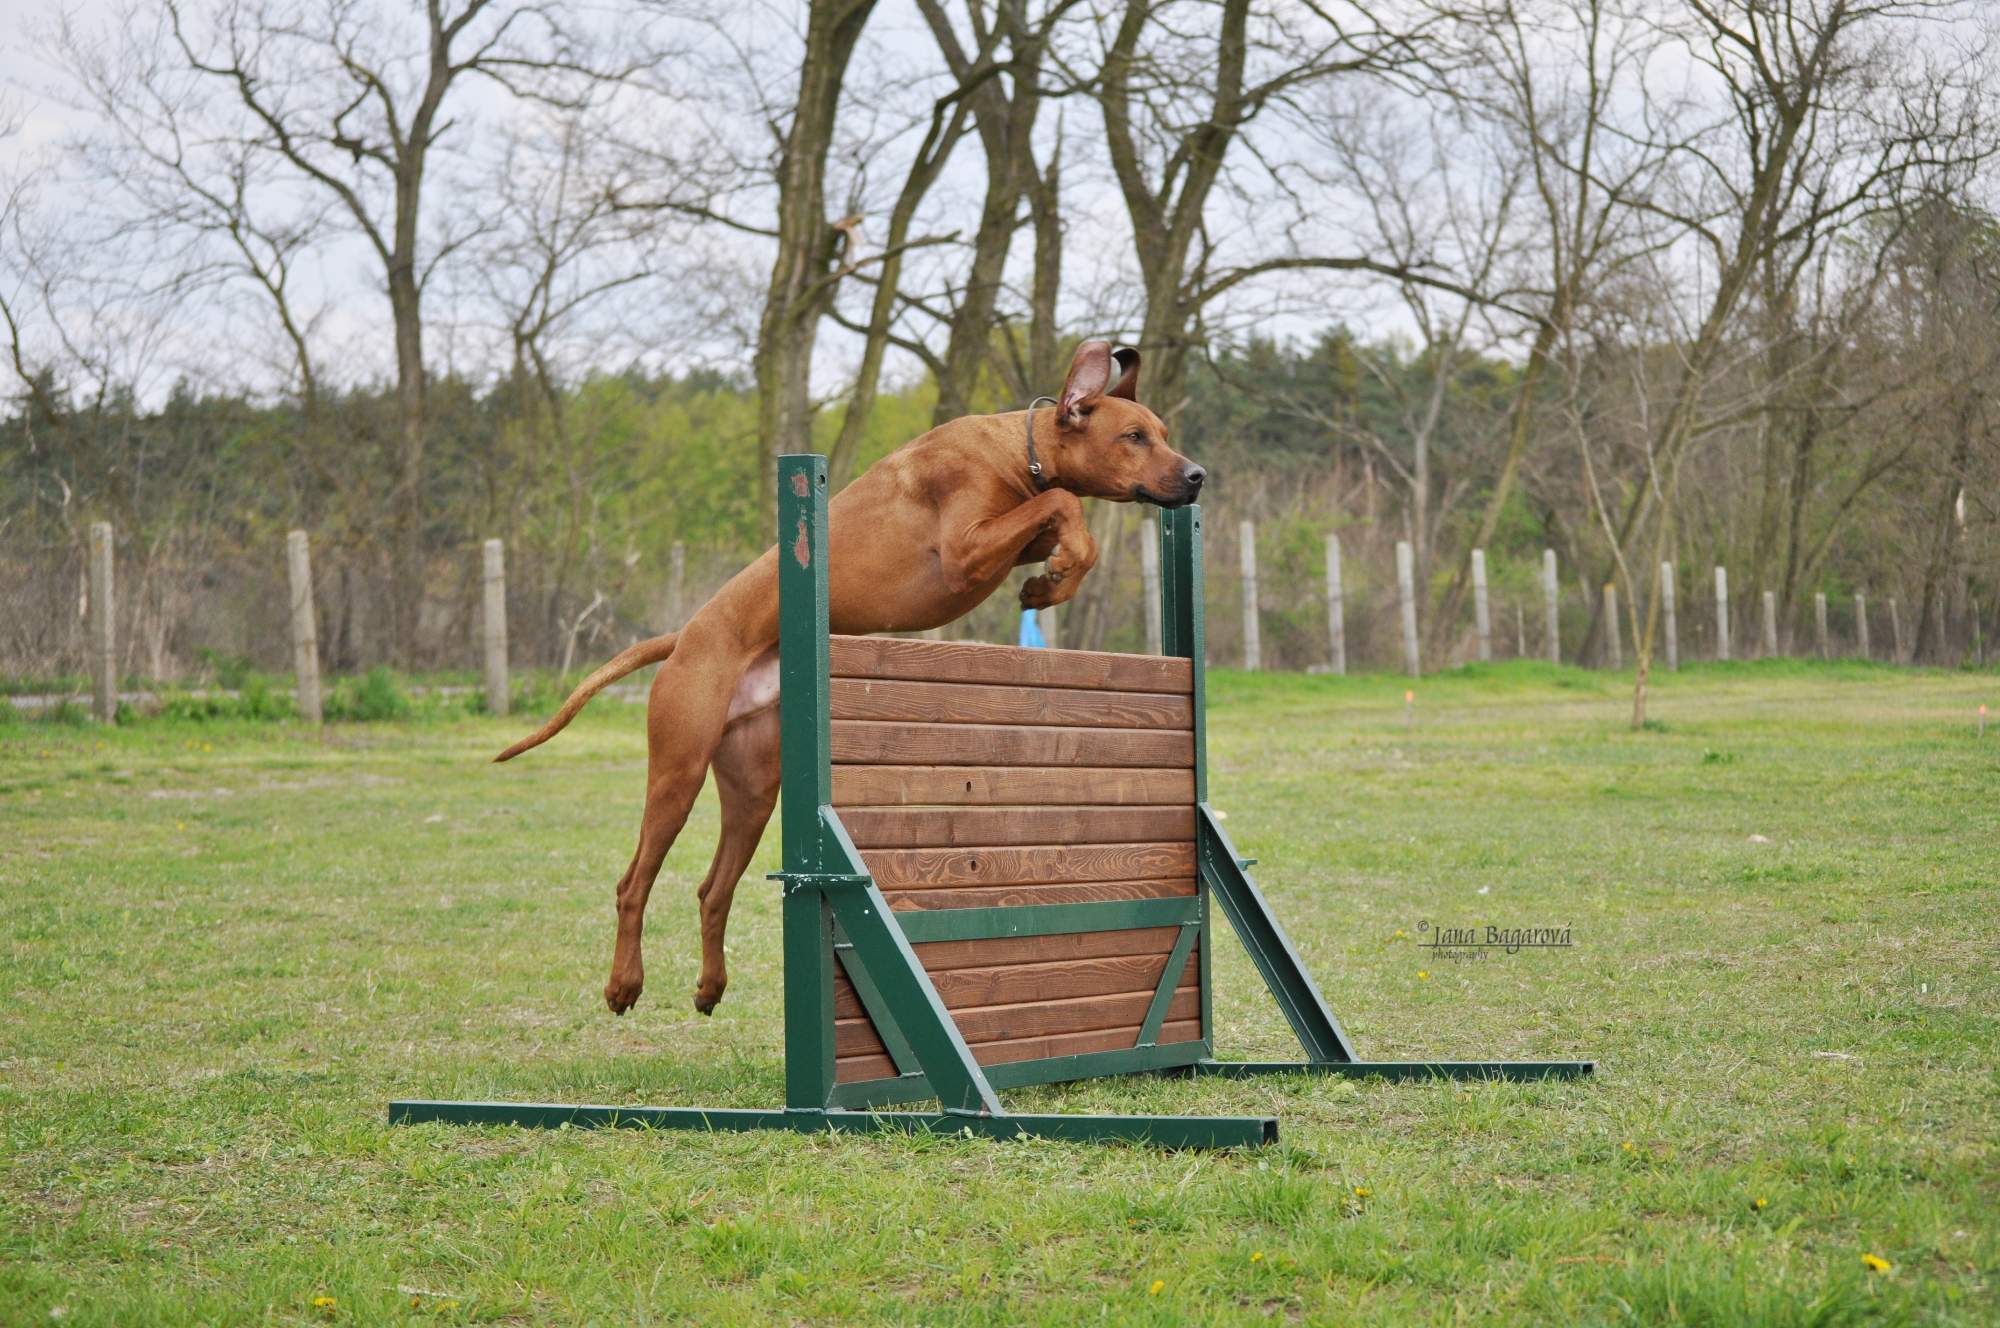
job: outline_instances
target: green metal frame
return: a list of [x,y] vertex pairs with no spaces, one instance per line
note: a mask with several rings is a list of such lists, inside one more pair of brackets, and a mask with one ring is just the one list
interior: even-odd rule
[[[785,981],[786,1103],[782,1110],[400,1101],[390,1103],[390,1122],[718,1130],[897,1131],[1146,1143],[1173,1148],[1241,1147],[1276,1141],[1275,1118],[1014,1114],[1000,1106],[998,1089],[1127,1073],[1243,1077],[1279,1073],[1365,1077],[1533,1080],[1588,1075],[1593,1062],[1363,1062],[1341,1028],[1208,803],[1201,518],[1198,506],[1162,512],[1159,528],[1164,653],[1191,660],[1198,889],[1194,897],[893,913],[831,805],[826,461],[816,454],[779,457],[778,493],[783,865],[782,921]],[[911,947],[917,943],[1166,926],[1180,930],[1133,1047],[981,1067]],[[1301,1062],[1223,1062],[1213,1059],[1212,902],[1218,902],[1308,1055]],[[842,1085],[835,1078],[834,974],[845,973],[897,1069],[892,1077]],[[1197,956],[1201,993],[1200,1038],[1161,1046],[1157,1040],[1178,979],[1191,955]],[[930,1099],[940,1103],[935,1113],[875,1111],[884,1105]]]

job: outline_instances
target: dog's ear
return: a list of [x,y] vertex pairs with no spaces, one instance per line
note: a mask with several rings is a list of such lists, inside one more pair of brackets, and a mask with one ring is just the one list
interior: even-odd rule
[[1059,399],[1057,417],[1060,426],[1073,427],[1082,420],[1081,406],[1087,401],[1104,394],[1111,381],[1112,349],[1109,342],[1102,340],[1086,340],[1077,347]]
[[1122,374],[1116,384],[1107,391],[1106,395],[1136,402],[1136,390],[1141,360],[1140,351],[1131,347],[1118,347],[1111,354]]

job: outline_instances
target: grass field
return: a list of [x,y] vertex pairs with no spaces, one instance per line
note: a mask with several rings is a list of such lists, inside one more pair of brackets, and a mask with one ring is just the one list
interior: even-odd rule
[[[1213,676],[1213,797],[1364,1057],[1595,1057],[1600,1073],[1582,1084],[1492,1085],[1124,1080],[1010,1094],[1020,1108],[1280,1114],[1282,1145],[1239,1155],[928,1139],[387,1129],[385,1100],[413,1096],[764,1106],[783,1101],[776,888],[752,877],[737,898],[730,995],[712,1020],[693,1014],[693,893],[713,842],[714,806],[705,796],[653,899],[646,999],[622,1021],[601,1009],[613,883],[633,847],[644,753],[638,709],[602,703],[552,745],[504,769],[483,760],[524,725],[482,718],[328,728],[159,722],[112,732],[15,722],[0,740],[0,1323],[1234,1322],[1992,1323],[2000,1319],[2000,729],[1974,740],[1976,703],[2000,704],[1996,677],[1836,666],[1695,669],[1658,687],[1653,732],[1625,729],[1627,679],[1519,665],[1425,681],[1406,731],[1400,679]],[[1218,946],[1222,1054],[1292,1054],[1281,1022],[1234,943]],[[1435,963],[1416,947],[1422,925],[1570,925],[1574,949]]]

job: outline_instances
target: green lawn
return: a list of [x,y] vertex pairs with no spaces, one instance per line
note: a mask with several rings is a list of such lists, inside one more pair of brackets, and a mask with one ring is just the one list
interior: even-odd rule
[[[1010,1094],[1022,1109],[1279,1114],[1282,1145],[1235,1155],[955,1140],[386,1128],[392,1095],[764,1106],[783,1100],[776,888],[752,876],[737,899],[730,994],[712,1020],[692,1013],[694,900],[716,821],[706,797],[654,894],[646,999],[622,1021],[601,1008],[614,883],[633,846],[644,754],[638,708],[602,702],[552,745],[499,769],[484,759],[526,725],[478,718],[329,728],[159,722],[114,732],[15,722],[0,739],[0,1324],[155,1323],[1190,1322],[1992,1323],[2000,1313],[2000,729],[1974,740],[1976,703],[2000,703],[2000,678],[1834,666],[1696,669],[1658,687],[1653,732],[1625,728],[1628,680],[1519,664],[1419,683],[1415,728],[1405,730],[1401,679],[1213,676],[1213,797],[1364,1057],[1596,1058],[1595,1080],[1547,1086],[1126,1080]],[[1234,944],[1218,946],[1223,1054],[1290,1054],[1282,1023]],[[1416,947],[1422,925],[1571,925],[1576,947],[1459,963],[1429,961]]]

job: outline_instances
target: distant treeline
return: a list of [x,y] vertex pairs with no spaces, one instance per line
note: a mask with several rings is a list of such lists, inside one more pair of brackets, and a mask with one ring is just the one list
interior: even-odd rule
[[[329,670],[465,666],[472,660],[480,540],[506,541],[513,656],[524,667],[582,663],[683,616],[763,546],[755,392],[746,382],[707,372],[678,377],[633,373],[592,377],[560,395],[560,427],[516,381],[434,383],[422,506],[425,581],[415,654],[399,655],[387,611],[394,568],[385,513],[393,499],[393,392],[383,387],[327,395],[311,417],[295,406],[179,390],[151,411],[120,395],[84,402],[46,381],[0,423],[0,557],[6,586],[0,672],[49,675],[81,667],[84,517],[116,527],[123,672],[178,679],[216,656],[286,667],[283,535],[296,527],[311,533],[323,652]],[[1258,342],[1195,367],[1174,442],[1209,466],[1211,639],[1220,659],[1234,652],[1236,523],[1259,522],[1266,665],[1307,668],[1325,658],[1321,537],[1337,531],[1345,547],[1356,660],[1394,660],[1393,545],[1423,529],[1426,660],[1445,664],[1466,654],[1471,611],[1434,621],[1507,452],[1502,444],[1520,384],[1517,365],[1462,353],[1444,371],[1434,421],[1412,412],[1440,386],[1436,360],[1408,343],[1362,341],[1335,327],[1303,345]],[[1926,590],[1925,509],[1948,490],[1953,438],[1902,424],[1900,464],[1882,467],[1879,426],[1865,412],[1837,424],[1876,441],[1821,440],[1832,459],[1796,520],[1826,527],[1811,579],[1786,608],[1785,629],[1805,640],[1801,605],[1824,589],[1844,616],[1856,589],[1901,597],[1917,652],[1942,659],[1969,650],[1994,589],[1992,521],[1968,522],[1954,501],[1941,537],[1975,536],[1927,642],[1915,632]],[[1513,641],[1515,608],[1538,614],[1540,551],[1556,548],[1564,570],[1570,651],[1590,652],[1608,544],[1579,486],[1577,457],[1550,399],[1486,546],[1503,641]],[[1742,430],[1743,447],[1715,446],[1683,480],[1687,512],[1674,541],[1685,621],[1697,630],[1710,566],[1729,565],[1747,616],[1780,563],[1758,576],[1757,550],[1765,424]],[[1095,521],[1106,553],[1080,601],[1059,616],[1063,645],[1135,649],[1143,645],[1136,546],[1144,515],[1104,504]],[[856,462],[861,467],[928,428],[936,389],[922,379],[877,395]],[[955,631],[985,639],[1011,639],[1014,610],[1004,594]],[[1416,431],[1425,429],[1422,527],[1415,497]],[[668,550],[685,546],[685,579],[675,603]],[[973,409],[1019,409],[990,384]],[[1983,440],[1966,464],[1993,470],[1993,448]],[[1866,479],[1865,501],[1840,498]]]

